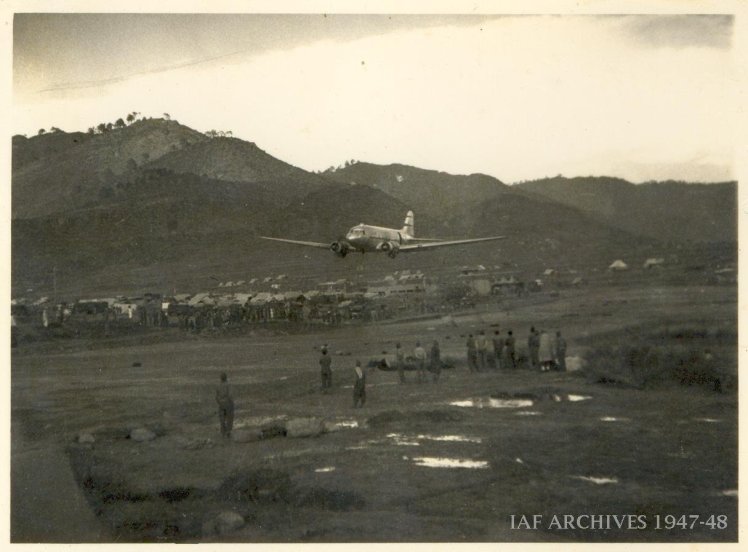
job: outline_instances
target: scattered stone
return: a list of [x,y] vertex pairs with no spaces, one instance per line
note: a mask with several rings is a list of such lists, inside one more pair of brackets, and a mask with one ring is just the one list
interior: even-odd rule
[[286,428],[281,425],[273,425],[264,427],[260,431],[260,439],[268,439],[276,437],[285,437],[287,434]]
[[240,429],[232,431],[231,436],[232,441],[239,443],[253,442],[261,439],[262,437],[261,431],[254,429]]
[[579,371],[585,367],[587,363],[585,359],[579,356],[569,356],[565,358],[566,366],[566,370],[569,372]]
[[320,435],[324,430],[323,420],[319,418],[293,418],[285,422],[286,433],[288,437],[312,437]]
[[96,441],[93,435],[89,433],[81,433],[78,438],[78,443],[83,444],[92,444]]
[[215,522],[217,533],[223,535],[232,532],[244,526],[245,522],[243,517],[235,512],[231,511],[223,511],[215,518]]
[[148,429],[143,427],[133,429],[130,433],[129,438],[135,441],[140,442],[150,441],[156,438],[156,434]]
[[193,439],[188,439],[182,444],[182,448],[188,450],[196,450],[208,448],[212,448],[215,444],[210,438],[197,438]]

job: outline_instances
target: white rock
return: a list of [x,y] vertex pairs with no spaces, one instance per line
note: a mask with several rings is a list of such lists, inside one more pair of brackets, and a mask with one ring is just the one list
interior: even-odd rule
[[585,359],[581,357],[577,356],[566,357],[566,370],[570,372],[581,370],[585,367],[587,363]]
[[95,439],[93,435],[89,433],[81,433],[78,438],[78,443],[85,444],[91,444],[95,442]]
[[216,529],[219,534],[224,534],[232,532],[244,526],[245,522],[243,517],[235,512],[231,511],[223,511],[215,519],[215,525]]
[[322,419],[318,418],[292,418],[285,422],[285,425],[288,437],[306,437],[319,436],[324,430],[324,424]]
[[133,429],[130,433],[130,439],[139,442],[149,441],[156,438],[156,434],[148,429],[142,427]]

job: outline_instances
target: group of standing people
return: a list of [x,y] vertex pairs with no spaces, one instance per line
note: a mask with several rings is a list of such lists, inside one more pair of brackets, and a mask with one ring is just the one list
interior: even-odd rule
[[[495,331],[490,343],[482,329],[476,336],[470,333],[466,341],[468,366],[469,372],[478,372],[488,370],[492,363],[494,369],[517,369],[516,341],[511,329],[507,331],[506,337],[502,336],[499,330]],[[542,372],[554,370],[566,371],[566,341],[558,330],[554,337],[542,330],[538,331],[532,326],[528,338],[528,353],[531,368]],[[417,382],[424,384],[427,380],[427,370],[431,372],[434,384],[439,381],[442,368],[441,354],[439,342],[435,339],[428,351],[417,341],[411,357],[415,360]],[[222,373],[216,392],[216,400],[218,404],[221,433],[225,437],[230,437],[233,424],[234,405],[227,379],[226,373]],[[366,401],[366,373],[360,361],[356,361],[354,369],[353,408],[362,408]],[[328,394],[332,386],[332,361],[327,349],[327,345],[322,345],[319,359],[322,393]],[[399,341],[395,350],[395,362],[400,384],[406,383],[406,354]]]
[[492,354],[489,345],[489,341],[482,329],[475,337],[469,333],[466,344],[467,354],[468,368],[470,372],[476,372],[485,371],[491,368],[491,359],[493,359],[493,368],[498,369],[502,368],[506,369],[510,368],[513,369],[517,367],[516,358],[516,342],[512,330],[508,330],[506,338],[502,337],[499,330],[495,331],[491,342]]
[[[432,379],[434,383],[438,382],[440,377],[442,367],[440,347],[437,339],[434,339],[428,353],[418,340],[412,354],[415,360],[418,383],[425,383],[428,379],[426,374],[427,368],[432,374]],[[399,378],[399,382],[402,384],[406,383],[405,371],[406,365],[406,356],[400,342],[396,342],[395,363]]]
[[555,338],[550,334],[543,330],[539,331],[533,326],[528,337],[528,350],[531,368],[543,372],[554,370],[561,371],[566,371],[566,341],[562,336],[560,330],[556,332]]
[[[492,356],[489,346],[489,342],[483,329],[475,336],[469,334],[466,343],[468,368],[470,372],[480,372],[491,368],[490,358],[493,358],[493,369],[514,369],[518,367],[516,347],[516,340],[511,329],[507,331],[506,337],[502,336],[499,330],[495,331],[490,343],[493,350]],[[553,370],[566,371],[566,341],[558,330],[554,336],[542,330],[538,331],[532,326],[528,339],[528,353],[531,369],[542,371],[549,371]]]

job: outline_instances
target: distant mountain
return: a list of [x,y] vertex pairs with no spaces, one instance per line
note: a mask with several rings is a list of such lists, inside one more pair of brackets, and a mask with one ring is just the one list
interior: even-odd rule
[[670,241],[693,241],[712,242],[737,240],[737,184],[733,182],[710,184],[689,184],[678,182],[666,182],[635,185],[624,180],[605,177],[568,178],[557,177],[523,183],[516,186],[519,190],[529,193],[528,197],[538,198],[543,197],[561,204],[578,209],[611,226],[638,235]]
[[397,199],[414,210],[417,216],[424,215],[451,221],[455,218],[473,215],[476,208],[486,201],[505,193],[512,193],[510,188],[494,177],[481,174],[464,175],[455,175],[398,164],[386,165],[378,165],[362,162],[356,162],[343,168],[327,171],[323,173],[326,178],[345,183],[353,183],[370,186],[379,189]]
[[166,168],[173,172],[194,174],[218,180],[254,183],[264,183],[278,195],[282,197],[290,194],[294,196],[322,188],[328,184],[326,180],[316,175],[293,166],[275,158],[263,151],[253,143],[233,138],[218,137],[205,141],[200,141],[166,154],[147,164],[148,168]]
[[[453,270],[455,266],[478,263],[534,273],[547,267],[575,269],[604,266],[617,257],[659,256],[663,250],[654,222],[633,214],[644,212],[655,218],[651,200],[664,212],[657,216],[673,226],[666,235],[685,236],[694,230],[683,227],[713,227],[711,236],[724,236],[719,229],[735,210],[735,194],[713,195],[718,188],[673,185],[647,186],[651,190],[642,202],[640,187],[612,179],[591,182],[579,191],[563,180],[508,186],[488,175],[454,175],[407,166],[358,163],[318,176],[272,157],[252,143],[236,139],[209,137],[173,121],[154,119],[95,135],[61,132],[29,138],[13,137],[12,214],[12,285],[14,294],[29,288],[50,291],[54,268],[58,290],[72,296],[140,291],[198,290],[212,287],[224,274],[237,279],[283,272],[310,283],[335,277],[368,278],[406,268],[420,268],[435,273]],[[295,238],[327,243],[339,239],[348,228],[360,222],[399,228],[408,209],[414,210],[417,237],[451,238],[505,235],[507,240],[401,255],[394,260],[371,254],[341,260],[329,252],[264,241],[259,235]]]
[[127,127],[113,130],[77,141],[75,137],[71,141],[67,133],[56,133],[55,138],[67,147],[49,148],[47,153],[30,162],[42,149],[41,145],[51,137],[40,136],[25,140],[16,140],[14,151],[12,190],[12,218],[28,218],[46,215],[94,204],[101,199],[106,199],[113,191],[115,186],[133,178],[141,166],[156,158],[199,141],[209,140],[204,135],[173,121],[154,119],[139,121]]

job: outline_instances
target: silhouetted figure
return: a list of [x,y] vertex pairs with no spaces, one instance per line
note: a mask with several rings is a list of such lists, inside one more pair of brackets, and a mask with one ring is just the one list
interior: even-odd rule
[[220,382],[216,390],[216,399],[219,409],[219,417],[221,433],[226,438],[230,437],[233,425],[234,411],[234,403],[227,380],[227,373],[221,373],[220,378]]
[[430,350],[430,369],[432,373],[433,381],[436,384],[439,380],[441,372],[441,365],[440,350],[438,341],[434,339],[432,346]]
[[402,384],[406,383],[405,372],[405,356],[400,343],[396,343],[395,360],[399,378],[399,382]]
[[500,337],[500,333],[497,329],[492,340],[494,351],[495,366],[496,370],[501,368],[501,361],[503,353],[504,345],[504,340]]
[[505,341],[505,352],[507,363],[507,368],[516,369],[515,340],[512,330],[508,330],[508,335]]
[[355,377],[353,389],[353,408],[359,408],[364,406],[366,399],[366,376],[364,371],[361,367],[360,361],[356,361],[354,371]]
[[319,361],[321,373],[321,388],[323,393],[328,393],[332,386],[332,381],[331,358],[327,353],[327,349],[323,348],[321,352],[322,353]]
[[556,365],[558,370],[564,372],[566,371],[566,353],[567,345],[566,341],[562,336],[560,331],[556,331],[556,336],[555,351]]

